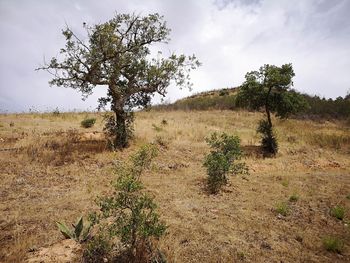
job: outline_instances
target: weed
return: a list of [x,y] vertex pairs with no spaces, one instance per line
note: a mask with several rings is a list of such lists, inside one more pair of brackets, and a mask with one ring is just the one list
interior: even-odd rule
[[287,180],[283,180],[281,184],[283,185],[281,186],[288,187],[289,185],[289,181]]
[[10,127],[14,127],[15,125],[15,124],[12,120],[9,125]]
[[350,194],[345,197],[350,200]]
[[331,217],[332,216],[340,220],[343,220],[345,215],[345,208],[342,206],[338,205],[334,207],[330,210]]
[[324,237],[322,241],[323,243],[324,248],[328,251],[341,254],[340,253],[342,252],[344,245],[343,241],[340,239],[336,237],[330,236],[326,236],[328,237]]
[[289,214],[290,210],[290,209],[289,205],[285,202],[280,202],[276,204],[276,206],[275,211],[279,214],[283,216],[287,216]]
[[291,195],[289,199],[290,202],[297,202],[299,199],[299,195],[295,193]]
[[161,124],[163,125],[167,125],[168,123],[166,119],[162,119]]
[[96,121],[96,118],[87,118],[82,121],[81,122],[81,126],[85,128],[88,128],[93,127]]
[[160,132],[164,129],[154,124],[152,124],[152,128],[157,132]]

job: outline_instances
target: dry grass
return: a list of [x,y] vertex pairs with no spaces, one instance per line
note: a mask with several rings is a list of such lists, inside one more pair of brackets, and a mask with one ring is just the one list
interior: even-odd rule
[[[349,129],[341,123],[319,123],[308,121],[289,120],[283,121],[275,120],[281,150],[276,158],[263,159],[259,151],[259,139],[254,131],[261,114],[246,112],[212,111],[184,112],[150,112],[136,113],[135,136],[130,147],[122,152],[108,152],[102,134],[102,117],[97,114],[88,114],[98,119],[95,126],[89,129],[80,128],[80,123],[87,114],[24,114],[0,116],[0,149],[14,149],[0,152],[0,262],[22,262],[28,250],[54,243],[62,238],[54,225],[55,219],[70,222],[96,208],[93,201],[95,197],[109,193],[111,188],[113,160],[124,160],[141,145],[148,142],[158,143],[161,151],[152,168],[143,178],[146,189],[154,195],[162,217],[169,227],[166,236],[158,243],[170,262],[233,262],[237,261],[254,262],[348,262],[350,258],[349,230],[343,222],[332,217],[329,212],[332,207],[340,205],[350,212],[350,201],[346,198],[349,194],[350,176],[349,139],[332,139],[328,142],[329,138],[349,138]],[[223,131],[241,136],[246,155],[245,161],[250,168],[250,176],[231,176],[229,185],[224,187],[224,191],[214,196],[207,195],[204,190],[206,174],[202,166],[203,158],[209,149],[204,140],[212,131]],[[323,246],[323,236],[336,236],[345,241],[341,255],[326,251]],[[288,202],[289,212],[285,217],[279,217],[275,210],[277,202],[287,201],[293,193],[298,193],[298,202]],[[327,138],[321,148],[317,138]],[[347,211],[345,219],[350,217]],[[168,124],[161,124],[164,119]]]

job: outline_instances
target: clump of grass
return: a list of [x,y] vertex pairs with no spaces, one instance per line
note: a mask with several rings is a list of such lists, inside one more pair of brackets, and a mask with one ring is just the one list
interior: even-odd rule
[[334,207],[333,207],[330,212],[331,216],[332,216],[340,220],[343,220],[345,216],[345,208],[342,206],[338,205]]
[[82,121],[81,122],[81,126],[85,128],[88,128],[93,127],[96,121],[96,118],[87,118]]
[[162,125],[167,125],[168,123],[166,119],[163,119],[161,122]]
[[295,193],[293,194],[289,197],[289,201],[292,202],[297,202],[299,199],[299,195]]
[[285,202],[280,202],[276,204],[275,211],[279,214],[283,216],[287,216],[289,214],[290,210],[290,209],[289,205]]
[[157,132],[161,132],[163,129],[155,124],[152,124],[152,128]]
[[282,182],[282,186],[287,187],[289,186],[289,181],[287,180],[283,180]]
[[323,243],[324,248],[328,251],[341,254],[340,253],[342,252],[344,245],[343,241],[340,239],[336,237],[330,236],[326,236],[328,237],[324,237],[322,241]]

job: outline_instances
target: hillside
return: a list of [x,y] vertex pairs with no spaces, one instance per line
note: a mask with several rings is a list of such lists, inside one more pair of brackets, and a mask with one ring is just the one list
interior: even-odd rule
[[[238,109],[240,106],[236,102],[235,97],[240,87],[228,88],[198,93],[188,97],[179,100],[171,104],[165,105],[157,105],[156,108],[176,110],[209,110],[213,109],[222,110],[231,110]],[[350,115],[350,94],[344,97],[339,97],[335,100],[322,98],[318,96],[314,96],[307,94],[302,94],[302,95],[308,103],[309,107],[295,117],[309,118],[314,119],[321,118],[332,119],[330,118],[347,119]]]
[[[124,160],[142,145],[151,142],[157,145],[160,151],[152,166],[142,178],[146,191],[153,195],[159,207],[159,214],[168,226],[166,235],[160,239],[159,246],[170,262],[350,262],[349,212],[350,208],[350,140],[349,129],[341,122],[319,122],[296,120],[275,120],[281,150],[275,158],[262,158],[259,149],[259,140],[255,131],[257,121],[263,116],[258,113],[238,111],[158,111],[136,112],[135,136],[125,151],[112,152],[108,150],[102,134],[103,120],[101,115],[95,114],[97,121],[93,128],[87,129],[80,127],[80,121],[86,117],[84,113],[38,114],[18,114],[0,115],[0,175],[1,179],[0,188],[0,262],[22,262],[26,256],[38,253],[40,247],[56,244],[63,239],[56,227],[55,221],[73,222],[79,217],[97,209],[94,200],[113,191],[110,184],[115,178],[113,171],[115,162]],[[213,131],[223,131],[241,136],[245,161],[250,171],[249,175],[231,176],[229,184],[217,195],[208,195],[205,189],[206,171],[202,164],[204,156],[210,151],[204,139]],[[338,238],[344,245],[341,255],[325,250],[324,242],[329,236]],[[344,207],[345,218],[341,221],[329,213],[336,206]],[[287,215],[282,217],[277,211],[285,206]],[[44,262],[58,262],[57,258],[45,258]],[[214,94],[201,97],[221,97]],[[81,252],[76,252],[80,263]]]

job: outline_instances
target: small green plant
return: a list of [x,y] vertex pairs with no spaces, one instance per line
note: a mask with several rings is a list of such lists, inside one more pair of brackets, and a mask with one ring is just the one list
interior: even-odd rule
[[83,217],[80,217],[77,222],[76,224],[72,224],[73,228],[72,229],[68,228],[65,224],[60,222],[56,222],[56,224],[63,236],[68,239],[73,239],[77,241],[78,242],[82,242],[86,241],[89,235],[91,227],[91,224],[89,223],[84,227]]
[[299,199],[299,195],[295,193],[291,195],[289,199],[290,202],[297,202]]
[[282,182],[282,186],[287,187],[289,186],[289,181],[287,180],[283,180]]
[[119,163],[116,170],[118,177],[114,185],[115,192],[113,196],[100,198],[98,202],[100,209],[100,213],[96,216],[97,220],[92,221],[99,221],[104,220],[109,222],[107,228],[112,241],[117,235],[123,245],[129,262],[148,262],[152,255],[153,250],[151,238],[160,238],[164,233],[166,229],[166,225],[160,221],[159,216],[156,211],[157,206],[154,202],[152,197],[148,194],[143,192],[143,186],[139,178],[146,169],[149,168],[152,160],[157,154],[157,148],[153,145],[147,145],[142,147],[139,151],[130,158],[129,164]]
[[208,180],[207,182],[210,193],[214,194],[218,192],[223,185],[227,184],[228,181],[227,176],[230,172],[237,174],[240,173],[248,173],[248,169],[245,163],[235,163],[235,161],[240,159],[242,154],[240,147],[240,140],[238,136],[231,136],[224,133],[220,135],[213,133],[210,138],[205,139],[211,148],[211,151],[206,157],[203,165],[207,168]]
[[101,262],[107,262],[113,248],[110,241],[109,237],[100,233],[92,238],[87,242],[86,247],[83,253],[84,262],[90,263]]
[[322,241],[323,243],[324,248],[328,251],[341,254],[340,253],[342,252],[344,245],[343,241],[340,239],[336,237],[330,236],[326,236],[328,237],[324,237]]
[[330,212],[331,216],[332,216],[340,220],[343,220],[345,216],[345,208],[342,206],[338,205],[334,207],[333,207]]
[[88,128],[93,127],[96,121],[96,118],[87,118],[82,121],[81,122],[81,126],[85,128]]
[[261,146],[265,154],[270,155],[268,154],[275,155],[278,151],[278,147],[277,140],[272,127],[267,120],[260,120],[257,130],[257,132],[261,134]]
[[280,202],[276,204],[276,206],[275,211],[279,214],[283,216],[287,216],[289,214],[290,210],[290,209],[289,205],[285,202]]

